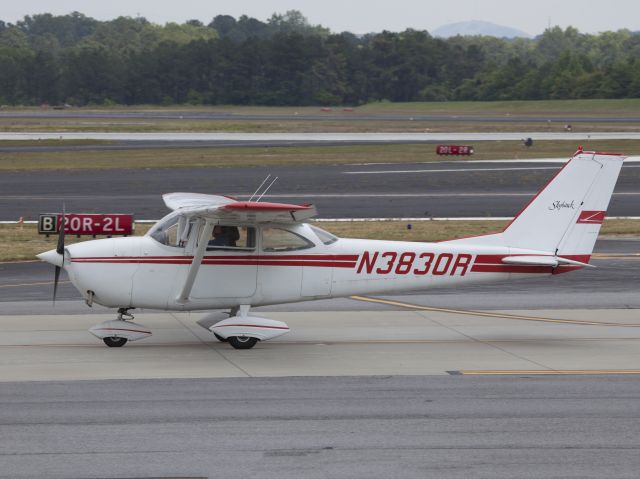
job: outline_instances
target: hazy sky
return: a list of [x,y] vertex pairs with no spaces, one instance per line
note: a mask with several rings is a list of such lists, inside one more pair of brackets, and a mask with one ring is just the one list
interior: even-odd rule
[[43,13],[66,14],[75,10],[97,19],[104,20],[122,16],[143,16],[155,23],[174,21],[181,22],[195,18],[207,23],[217,14],[227,14],[239,17],[242,13],[265,21],[274,12],[282,13],[293,8],[299,10],[314,24],[321,24],[328,27],[333,31],[349,31],[361,33],[385,30],[398,31],[408,28],[432,30],[445,24],[469,20],[482,20],[513,27],[534,35],[542,32],[549,24],[565,27],[571,25],[583,32],[594,32],[624,28],[640,31],[640,0],[535,0],[526,2],[515,0],[302,0],[182,0],[175,1],[157,0],[25,0],[15,1],[5,0],[0,8],[0,20],[14,22],[28,14]]

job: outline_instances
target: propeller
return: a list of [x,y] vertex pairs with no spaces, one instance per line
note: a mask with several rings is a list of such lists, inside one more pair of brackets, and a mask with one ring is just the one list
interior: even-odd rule
[[[55,252],[62,256],[64,263],[64,241],[65,237],[66,215],[66,210],[64,202],[63,207],[62,217],[59,229],[57,246]],[[58,265],[55,265],[54,281],[53,302],[55,304],[60,273],[62,267]]]

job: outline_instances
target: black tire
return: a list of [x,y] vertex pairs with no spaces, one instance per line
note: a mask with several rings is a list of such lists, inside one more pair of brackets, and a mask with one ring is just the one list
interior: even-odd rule
[[109,347],[120,347],[124,346],[127,342],[127,338],[117,337],[105,337],[104,339],[103,337],[103,342]]
[[217,340],[219,340],[221,342],[228,342],[228,339],[224,338],[218,334],[217,333],[213,333]]
[[258,341],[258,339],[253,337],[241,336],[232,336],[227,339],[231,346],[236,349],[249,349],[253,348]]

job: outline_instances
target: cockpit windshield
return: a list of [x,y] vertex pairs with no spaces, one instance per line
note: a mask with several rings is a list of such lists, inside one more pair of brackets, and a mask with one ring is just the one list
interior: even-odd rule
[[185,216],[175,213],[171,213],[153,226],[147,234],[163,245],[175,247],[184,247],[188,239],[193,223],[188,221]]
[[311,229],[325,245],[328,245],[337,242],[338,238],[332,234],[318,227],[312,225],[308,225]]

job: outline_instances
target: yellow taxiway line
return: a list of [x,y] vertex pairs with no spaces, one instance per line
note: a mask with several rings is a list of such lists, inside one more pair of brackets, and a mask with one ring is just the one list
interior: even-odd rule
[[444,308],[431,307],[403,302],[360,296],[351,296],[350,298],[356,300],[406,308],[415,310],[447,313],[483,317],[529,321],[577,325],[603,326],[624,327],[640,327],[640,324],[618,323],[591,321],[545,318],[530,316],[517,315],[505,313],[496,313],[468,310],[463,310]]
[[640,370],[459,370],[451,373],[462,375],[542,375],[623,375],[640,375]]
[[592,259],[603,260],[617,259],[632,260],[640,260],[640,253],[631,253],[633,254],[625,253],[621,254],[611,253],[608,254],[604,253],[598,253],[591,256]]

